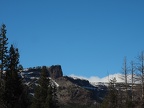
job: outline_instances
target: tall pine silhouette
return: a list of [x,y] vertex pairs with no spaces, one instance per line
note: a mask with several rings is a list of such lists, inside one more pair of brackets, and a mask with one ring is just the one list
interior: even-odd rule
[[8,41],[7,43],[8,38],[6,36],[6,28],[5,24],[2,24],[1,28],[0,29],[0,107],[3,107],[4,105],[3,97],[4,95],[4,91],[5,83],[3,78],[2,80],[2,75],[7,63],[7,56],[8,50],[7,52],[7,47]]
[[47,74],[47,70],[46,66],[43,66],[42,69],[40,78],[38,82],[38,85],[35,89],[35,93],[33,98],[33,102],[31,106],[31,108],[58,108],[57,102],[58,103],[56,100],[57,99],[55,93],[53,93],[57,91],[56,90],[54,86],[54,84],[53,86],[50,80],[47,76],[48,76]]
[[5,24],[2,24],[2,26],[0,30],[0,78],[2,78],[2,73],[6,65],[7,61],[7,54],[8,52],[7,50],[8,46],[7,48],[8,42],[7,43],[8,39],[6,36],[6,30],[7,32]]
[[19,57],[19,53],[17,48],[14,48],[14,47],[12,44],[9,51],[9,54],[8,59],[6,72],[5,83],[5,87],[4,94],[3,98],[5,106],[8,108],[27,108],[28,104],[27,97],[27,91],[23,84],[22,85],[21,79],[18,75],[18,71]]
[[45,102],[46,100],[48,87],[50,83],[49,82],[49,78],[47,76],[47,70],[45,66],[43,66],[42,69],[40,79],[39,79],[37,87],[35,89],[35,93],[33,98],[33,102],[31,106],[31,108],[45,108]]

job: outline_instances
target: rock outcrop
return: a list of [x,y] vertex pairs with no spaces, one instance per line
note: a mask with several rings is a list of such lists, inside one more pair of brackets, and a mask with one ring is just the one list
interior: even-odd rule
[[[62,70],[61,65],[53,65],[49,67],[47,67],[47,76],[52,78],[53,79],[60,78],[58,77],[63,77],[63,73]],[[23,76],[34,77],[40,77],[40,73],[42,70],[41,71],[42,67],[38,66],[37,67],[29,68],[25,71],[21,73],[25,75]]]
[[48,68],[49,74],[51,78],[55,79],[63,76],[63,74],[62,70],[61,65],[52,65],[52,66]]

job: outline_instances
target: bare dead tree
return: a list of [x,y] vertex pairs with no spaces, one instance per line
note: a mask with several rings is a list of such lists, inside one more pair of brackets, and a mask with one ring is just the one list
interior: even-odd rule
[[132,102],[134,99],[134,91],[133,93],[134,89],[133,91],[134,88],[133,87],[135,82],[135,78],[134,74],[135,70],[134,62],[132,60],[131,63],[131,84],[132,84],[131,88],[132,98]]
[[128,71],[127,60],[125,56],[124,59],[122,70],[122,74],[121,78],[124,82],[125,90],[127,94],[128,86]]
[[144,54],[143,50],[139,56],[138,55],[138,60],[139,62],[137,68],[140,73],[140,78],[141,76],[140,80],[141,78],[141,87],[142,85],[141,90],[142,94],[141,92],[141,98],[144,99]]

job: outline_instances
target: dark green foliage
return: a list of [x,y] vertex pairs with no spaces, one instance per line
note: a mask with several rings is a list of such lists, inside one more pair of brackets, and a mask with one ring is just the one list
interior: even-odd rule
[[7,63],[7,67],[6,71],[7,71],[6,77],[8,77],[12,78],[16,80],[18,79],[18,71],[19,57],[19,53],[17,48],[14,48],[14,46],[12,44],[9,51],[8,62]]
[[53,86],[52,92],[53,96],[53,107],[55,108],[59,108],[59,106],[57,94],[57,90],[56,86]]
[[47,94],[48,92],[45,105],[45,108],[59,108],[59,106],[57,96],[57,90],[55,86],[53,84],[53,87],[50,85],[49,85],[48,90]]
[[5,82],[5,86],[3,100],[6,107],[11,108],[27,108],[28,104],[27,97],[28,95],[26,87],[25,88],[21,81],[21,80],[18,76],[18,71],[19,57],[19,53],[17,48],[14,48],[14,47],[12,44],[9,51],[9,53],[7,66],[6,73]]
[[48,77],[47,70],[45,66],[43,66],[42,69],[41,75],[39,81],[38,80],[38,85],[35,89],[35,93],[33,98],[33,102],[32,103],[31,108],[58,108],[58,104],[56,92],[56,89],[54,85],[51,84],[53,83],[51,83],[49,78]]
[[21,65],[19,65],[18,68],[19,71],[22,71],[23,70],[23,66]]
[[39,98],[40,98],[40,92],[39,94],[40,88],[38,87],[35,88],[35,93],[33,98],[33,102],[32,103],[31,108],[41,108],[41,103],[39,102],[41,102]]
[[[28,108],[29,103],[28,96],[28,88],[25,86],[23,84],[21,80],[18,75],[18,71],[23,68],[22,67],[21,65],[21,69],[18,65],[19,65],[19,53],[17,48],[14,48],[14,47],[12,44],[8,52],[7,48],[8,42],[7,43],[8,39],[6,36],[6,26],[3,24],[0,30],[0,108]],[[7,71],[6,72],[3,76],[2,73],[3,71]]]
[[4,103],[3,99],[4,93],[4,87],[5,85],[4,80],[0,79],[0,108],[3,108],[5,106]]
[[108,94],[105,98],[105,99],[102,104],[101,108],[117,108],[118,106],[118,93],[115,87],[116,81],[115,77],[114,80],[113,78],[110,82]]
[[6,27],[3,23],[2,26],[0,30],[0,72],[1,70],[0,74],[0,78],[2,78],[2,73],[6,66],[7,60],[7,53],[9,52],[7,50],[8,46],[7,48],[8,41],[7,43],[8,38],[6,36]]
[[2,80],[2,75],[3,71],[6,66],[7,60],[7,52],[8,54],[7,49],[7,41],[8,39],[6,37],[6,27],[3,23],[0,30],[0,107],[4,107],[5,106],[4,103],[3,98],[4,94],[5,82],[3,78]]
[[45,102],[47,97],[47,93],[49,84],[49,79],[47,77],[47,70],[45,66],[41,68],[43,69],[42,70],[40,78],[38,82],[38,86],[35,88],[35,92],[32,105],[31,104],[31,108],[45,108],[45,103],[47,102]]
[[54,108],[53,103],[52,90],[52,88],[50,84],[47,91],[47,95],[45,103],[45,108]]

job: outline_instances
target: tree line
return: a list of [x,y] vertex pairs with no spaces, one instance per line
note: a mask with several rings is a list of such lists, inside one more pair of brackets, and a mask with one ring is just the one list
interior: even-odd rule
[[57,91],[55,85],[53,85],[47,75],[45,66],[42,67],[42,69],[40,77],[38,81],[38,85],[35,87],[35,91],[34,96],[29,95],[29,91],[28,86],[23,83],[23,79],[19,76],[21,68],[22,70],[22,65],[20,64],[19,59],[20,56],[18,48],[16,48],[12,43],[8,49],[8,39],[6,35],[7,32],[5,23],[4,25],[3,23],[0,30],[0,108],[57,108],[59,107],[57,97]]
[[105,98],[104,99],[103,103],[101,105],[102,108],[136,108],[144,108],[144,52],[142,51],[136,58],[137,62],[131,61],[129,66],[126,57],[124,57],[122,69],[122,75],[120,77],[122,80],[122,82],[117,82],[116,78],[111,79],[109,83],[108,92]]

